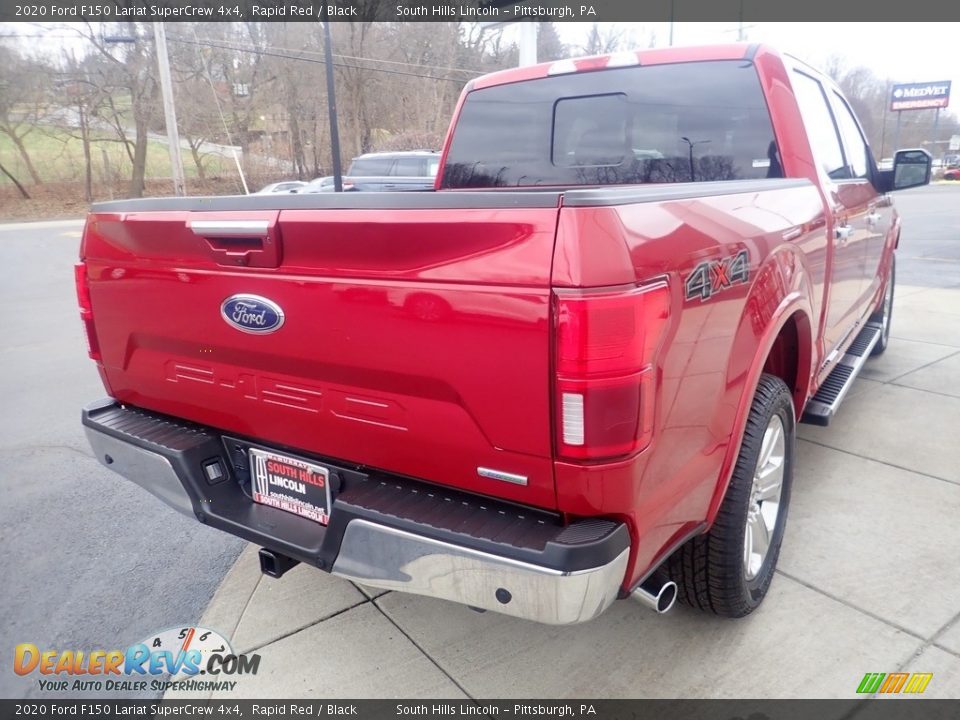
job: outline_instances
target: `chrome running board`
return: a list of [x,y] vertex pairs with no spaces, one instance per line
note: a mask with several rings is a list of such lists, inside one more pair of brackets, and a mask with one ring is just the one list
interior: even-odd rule
[[881,337],[882,327],[880,323],[872,322],[866,324],[813,397],[808,401],[801,418],[801,422],[814,425],[827,426],[848,392],[854,381],[862,369],[873,348]]

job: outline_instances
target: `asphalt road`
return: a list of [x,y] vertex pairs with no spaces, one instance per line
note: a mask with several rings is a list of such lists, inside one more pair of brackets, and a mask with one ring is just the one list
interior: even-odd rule
[[960,182],[935,185],[894,194],[895,204],[901,214],[903,224],[897,258],[897,284],[930,287],[955,287],[960,285]]
[[80,426],[80,407],[105,395],[93,362],[89,360],[76,306],[73,276],[82,224],[0,225],[0,398],[4,407],[0,416],[0,600],[0,698],[39,696],[36,679],[24,680],[11,672],[14,645],[31,641],[42,649],[122,649],[162,629],[196,622],[244,543],[177,514],[134,486],[119,479],[94,460]]
[[[19,678],[10,671],[9,661],[15,644],[32,641],[43,649],[119,649],[162,629],[196,622],[244,543],[179,515],[101,467],[91,456],[80,426],[79,407],[104,395],[92,361],[88,360],[75,302],[72,267],[76,256],[81,224],[0,225],[0,399],[0,450],[4,459],[0,479],[0,653],[9,660],[0,665],[0,697],[39,696],[36,680]],[[935,186],[898,194],[896,200],[905,221],[898,257],[898,284],[932,287],[960,287],[960,184]]]

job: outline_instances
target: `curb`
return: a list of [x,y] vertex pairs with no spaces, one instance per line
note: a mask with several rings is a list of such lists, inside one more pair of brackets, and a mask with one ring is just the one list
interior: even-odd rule
[[253,544],[249,544],[238,557],[213,595],[198,623],[199,626],[218,631],[226,638],[232,639],[251,597],[262,579],[258,555],[259,548]]
[[[231,642],[241,619],[262,577],[260,570],[257,545],[249,544],[238,557],[217,588],[198,622],[197,626],[217,631]],[[213,692],[203,692],[176,690],[170,690],[163,694],[163,700],[188,700],[209,699]]]
[[39,229],[63,227],[72,227],[83,224],[86,218],[77,218],[75,219],[44,221],[39,221],[12,223],[4,223],[0,224],[0,232],[5,231]]

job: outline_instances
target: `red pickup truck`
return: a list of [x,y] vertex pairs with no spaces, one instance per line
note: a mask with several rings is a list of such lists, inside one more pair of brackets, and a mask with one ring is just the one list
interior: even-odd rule
[[87,339],[109,397],[86,407],[81,418],[98,460],[188,516],[262,546],[262,570],[277,578],[299,561],[366,585],[431,596],[546,623],[576,623],[596,617],[618,598],[633,597],[662,612],[677,598],[720,615],[743,616],[758,606],[768,589],[782,541],[791,489],[796,422],[827,423],[866,359],[888,345],[899,223],[887,192],[929,182],[932,159],[922,150],[899,151],[892,170],[880,172],[849,105],[832,81],[800,62],[761,45],[649,50],[555,62],[483,76],[466,85],[447,136],[434,191],[127,200],[94,205],[87,221],[75,278]]

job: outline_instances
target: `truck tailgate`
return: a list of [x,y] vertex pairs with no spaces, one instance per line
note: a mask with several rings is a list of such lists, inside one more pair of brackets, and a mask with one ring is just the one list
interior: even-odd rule
[[[366,196],[361,205],[282,209],[264,209],[216,210],[216,203],[176,209],[121,212],[108,205],[95,208],[88,221],[82,248],[105,379],[112,395],[120,401],[308,453],[547,508],[556,506],[551,457],[550,367],[550,272],[558,210],[556,195],[544,194],[525,207],[472,202],[473,192],[418,199],[406,210],[387,195]],[[221,313],[226,299],[247,293],[273,302],[282,312],[282,323],[274,332],[245,332]]]

